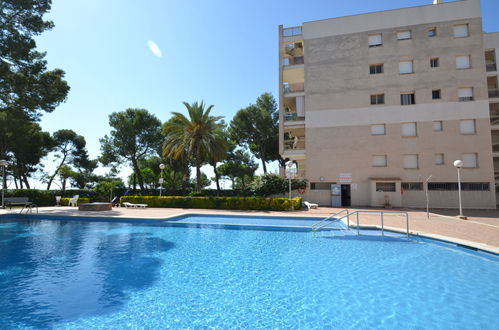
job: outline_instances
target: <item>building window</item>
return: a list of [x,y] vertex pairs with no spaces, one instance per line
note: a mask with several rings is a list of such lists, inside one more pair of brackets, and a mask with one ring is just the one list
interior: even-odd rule
[[382,46],[382,34],[373,34],[368,36],[368,41],[369,47],[377,47]]
[[405,30],[407,31],[401,31],[397,32],[397,39],[400,40],[404,40],[411,39],[411,31],[409,30]]
[[413,154],[409,155],[404,155],[403,163],[404,165],[404,169],[417,169],[419,168],[418,159],[418,155],[416,154]]
[[471,64],[470,55],[466,55],[462,56],[457,56],[456,59],[456,69],[467,69],[471,68]]
[[376,125],[371,125],[371,134],[374,135],[385,135],[386,133],[385,128],[385,124],[374,124]]
[[433,121],[433,131],[438,132],[443,131],[443,122],[441,121]]
[[427,33],[428,37],[435,37],[437,34],[437,28],[435,27],[430,27],[432,28],[428,28],[428,32]]
[[310,185],[310,189],[313,190],[330,190],[331,188],[331,184],[335,184],[335,182],[311,182]]
[[405,182],[403,183],[402,184],[402,188],[403,190],[414,191],[419,191],[423,190],[423,184],[420,182]]
[[370,74],[379,74],[383,73],[383,64],[373,64],[369,66]]
[[396,192],[396,183],[394,182],[376,182],[376,192]]
[[466,168],[477,168],[478,166],[478,154],[476,153],[464,153],[466,154],[462,154],[463,167]]
[[442,153],[438,153],[436,154],[435,155],[435,164],[438,165],[444,165],[444,154]]
[[439,58],[437,57],[433,58],[431,58],[430,61],[430,66],[431,68],[435,68],[439,67]]
[[413,61],[401,61],[399,64],[399,73],[402,74],[409,74],[414,72],[413,69]]
[[434,89],[436,90],[432,90],[432,99],[441,99],[441,90],[439,89]]
[[469,119],[471,120],[461,120],[460,123],[460,130],[461,134],[476,134],[476,121],[473,119]]
[[372,156],[372,166],[375,167],[386,167],[387,165],[387,156],[385,155],[376,155]]
[[469,35],[469,28],[468,24],[462,24],[458,25],[454,25],[453,29],[454,37],[458,38],[463,37],[468,37]]
[[407,137],[412,137],[417,136],[417,124],[414,122],[410,122],[412,123],[403,123],[402,126],[402,136]]
[[458,89],[458,93],[459,101],[462,102],[469,101],[473,101],[473,88],[471,87],[468,87],[464,88],[460,88]]
[[410,105],[415,104],[415,93],[413,92],[407,92],[405,93],[401,93],[401,105]]
[[384,103],[384,94],[374,94],[370,96],[371,100],[371,105],[385,104]]
[[[437,191],[458,191],[458,182],[428,182],[428,190]],[[461,182],[461,190],[466,191],[490,191],[490,185],[487,181],[486,183],[480,182]]]

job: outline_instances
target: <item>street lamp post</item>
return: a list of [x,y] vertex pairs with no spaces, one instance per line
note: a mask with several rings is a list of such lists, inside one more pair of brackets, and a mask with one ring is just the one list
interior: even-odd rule
[[462,210],[462,206],[461,187],[460,170],[463,166],[463,161],[461,160],[455,160],[453,164],[456,169],[457,169],[458,185],[459,206],[459,218],[462,219],[466,219],[466,218],[463,214]]
[[165,165],[161,163],[160,166],[159,164],[160,171],[161,169],[159,182],[160,186],[160,198],[162,195],[162,185],[164,181],[163,176],[163,171],[165,167]]
[[0,165],[2,168],[2,203],[1,208],[4,209],[5,209],[4,196],[4,187],[6,186],[5,183],[5,168],[8,164],[9,163],[5,160],[0,160]]

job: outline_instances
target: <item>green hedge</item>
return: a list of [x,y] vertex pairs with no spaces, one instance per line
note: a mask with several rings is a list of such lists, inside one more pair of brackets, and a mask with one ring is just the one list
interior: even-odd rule
[[[77,205],[79,205],[83,203],[90,203],[91,201],[91,199],[89,198],[79,198],[77,202]],[[60,206],[68,206],[70,198],[61,198]]]
[[[91,190],[68,190],[64,191],[58,190],[47,190],[25,189],[11,189],[5,191],[5,197],[28,197],[30,201],[40,206],[55,206],[56,202],[55,197],[58,196],[66,197],[68,199],[76,195],[80,196],[79,202],[80,204],[83,197],[89,200],[95,201],[96,197],[95,193]],[[109,198],[107,196],[107,201]]]
[[120,198],[120,203],[128,202],[136,204],[146,204],[150,207],[163,208],[189,208],[212,209],[252,210],[261,210],[286,211],[290,209],[299,210],[301,207],[302,197],[289,199],[285,198],[242,197],[194,197],[172,196],[124,196]]

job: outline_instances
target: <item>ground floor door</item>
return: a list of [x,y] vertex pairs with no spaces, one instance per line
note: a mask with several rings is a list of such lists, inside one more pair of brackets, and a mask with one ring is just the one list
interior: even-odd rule
[[341,203],[343,207],[347,207],[351,206],[351,185],[349,184],[342,184],[341,187]]

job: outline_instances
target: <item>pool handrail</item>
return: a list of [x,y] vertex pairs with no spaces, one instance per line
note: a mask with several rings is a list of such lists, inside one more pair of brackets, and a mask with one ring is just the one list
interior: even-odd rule
[[328,220],[332,218],[334,219],[330,222],[335,222],[339,219],[333,217],[340,214],[345,211],[346,211],[347,215],[349,214],[349,210],[347,209],[343,209],[333,214],[313,224],[312,225],[311,227],[313,231],[315,231],[323,227],[325,225],[320,225],[322,224]]
[[[325,227],[333,222],[343,220],[346,216],[347,220],[347,230],[351,229],[350,228],[350,215],[356,215],[356,219],[357,235],[360,235],[359,214],[362,213],[379,213],[381,217],[381,228],[382,236],[384,236],[384,213],[397,214],[401,214],[405,215],[406,219],[406,234],[409,239],[409,216],[408,212],[402,211],[395,211],[363,210],[356,210],[340,217],[341,218],[335,218],[335,220],[325,224],[319,227],[312,226],[312,230],[315,231]],[[323,221],[329,218],[324,219]],[[339,213],[342,211],[338,212]]]

